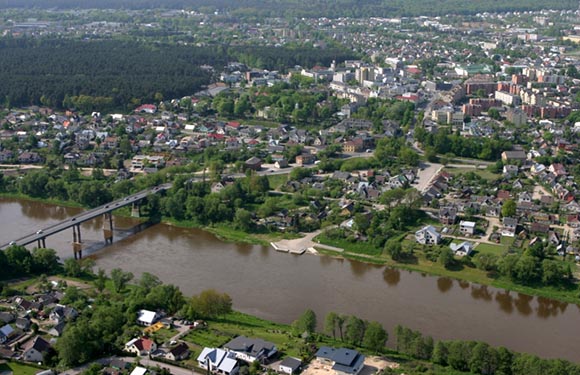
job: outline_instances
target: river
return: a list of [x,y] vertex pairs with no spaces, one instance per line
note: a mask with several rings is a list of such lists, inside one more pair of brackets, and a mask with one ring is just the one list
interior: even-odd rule
[[[196,294],[205,289],[211,288],[231,294],[235,309],[277,322],[290,323],[309,307],[316,311],[320,329],[326,313],[333,311],[381,322],[392,334],[395,325],[401,324],[441,339],[472,339],[546,357],[558,357],[580,362],[578,327],[580,323],[580,306],[448,279],[323,256],[304,255],[300,256],[280,253],[268,247],[223,242],[206,232],[160,224],[136,232],[137,221],[129,218],[115,218],[115,226],[120,229],[113,244],[103,248],[102,221],[96,220],[82,224],[83,241],[99,267],[109,271],[117,266],[132,272],[138,277],[143,272],[153,273],[163,281],[179,286],[186,295]],[[4,243],[78,213],[80,209],[59,207],[23,200],[0,199],[0,241]],[[61,258],[72,256],[72,229],[47,239],[47,246],[55,248]]]

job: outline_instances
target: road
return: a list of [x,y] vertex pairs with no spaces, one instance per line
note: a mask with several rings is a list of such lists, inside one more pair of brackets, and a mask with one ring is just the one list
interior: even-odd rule
[[[160,362],[155,361],[144,357],[118,357],[122,360],[128,363],[134,363],[138,360],[141,366],[154,367],[158,366],[161,368],[167,368],[174,375],[205,375],[194,371],[176,366]],[[70,369],[60,373],[62,375],[79,375],[89,367],[91,363],[96,363],[100,364],[104,366],[108,366],[112,359],[117,357],[109,357],[107,358],[103,358],[76,368]]]
[[20,245],[24,246],[38,241],[74,226],[93,219],[106,213],[131,204],[144,198],[151,194],[154,194],[172,187],[171,183],[161,185],[147,189],[119,200],[111,202],[88,211],[82,213],[71,218],[48,227],[37,230],[33,233],[7,243],[0,246],[0,249],[4,249],[11,245]]

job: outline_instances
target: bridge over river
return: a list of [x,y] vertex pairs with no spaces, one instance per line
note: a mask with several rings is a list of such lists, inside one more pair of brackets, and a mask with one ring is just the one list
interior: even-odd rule
[[38,247],[46,247],[46,238],[65,230],[71,228],[73,229],[73,248],[75,259],[82,256],[82,241],[80,227],[82,223],[93,219],[102,215],[106,218],[103,230],[106,242],[112,242],[113,238],[113,230],[112,211],[130,205],[137,207],[141,200],[152,194],[156,194],[171,188],[172,184],[168,183],[147,189],[101,206],[84,212],[71,218],[45,228],[41,228],[26,236],[13,240],[7,244],[0,245],[0,249],[5,249],[10,246],[15,245],[25,246],[36,242]]

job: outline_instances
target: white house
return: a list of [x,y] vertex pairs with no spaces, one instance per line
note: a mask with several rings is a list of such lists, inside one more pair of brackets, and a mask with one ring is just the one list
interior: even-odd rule
[[461,221],[460,224],[459,228],[461,233],[465,235],[471,235],[475,234],[475,231],[476,223],[471,221]]
[[128,352],[133,353],[140,356],[144,356],[148,355],[157,350],[157,346],[155,342],[148,338],[142,337],[144,338],[136,338],[131,340],[125,344],[124,350]]
[[155,312],[143,309],[138,312],[137,323],[141,325],[148,326],[150,326],[156,322],[159,318],[158,314]]
[[235,353],[226,351],[218,348],[207,348],[206,346],[200,354],[197,359],[199,367],[217,373],[225,375],[237,375],[239,368],[239,366],[235,356]]
[[131,375],[145,375],[148,373],[148,369],[138,366],[137,365],[130,374]]
[[441,240],[441,235],[436,230],[433,226],[429,225],[415,232],[415,237],[417,242],[421,244],[438,244]]
[[302,363],[299,359],[291,357],[287,357],[280,363],[279,368],[279,372],[291,375],[298,371],[301,367]]
[[469,242],[466,241],[459,244],[454,244],[453,242],[450,246],[450,247],[454,254],[461,257],[470,255],[473,250],[473,244]]

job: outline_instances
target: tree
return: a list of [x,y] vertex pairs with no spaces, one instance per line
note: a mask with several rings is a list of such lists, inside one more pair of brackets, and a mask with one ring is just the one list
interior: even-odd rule
[[557,284],[563,281],[565,275],[565,271],[564,266],[561,262],[554,260],[544,259],[542,262],[542,283],[550,285]]
[[401,259],[403,250],[402,245],[400,241],[394,238],[393,238],[391,239],[390,239],[385,243],[384,250],[387,254],[389,254],[394,261],[397,261]]
[[515,274],[517,279],[521,282],[525,283],[529,283],[533,281],[538,279],[541,275],[541,270],[539,267],[539,262],[537,258],[525,255],[519,258],[515,266]]
[[438,258],[438,262],[446,268],[450,267],[454,262],[454,257],[453,253],[449,248],[445,247],[444,247],[440,249],[440,250]]
[[82,271],[81,268],[80,262],[73,258],[67,258],[64,262],[64,269],[65,273],[67,276],[76,277],[80,275]]
[[432,358],[431,358],[434,363],[439,364],[444,366],[447,365],[448,352],[448,348],[446,343],[442,341],[437,341],[437,342],[434,347],[433,351]]
[[301,334],[306,333],[310,335],[315,331],[317,323],[316,315],[313,310],[308,309],[292,324],[297,334]]
[[143,289],[145,293],[149,293],[154,287],[161,285],[161,282],[158,277],[150,273],[146,272],[144,272],[141,277],[139,281],[139,286]]
[[378,353],[382,351],[388,338],[388,334],[381,324],[377,322],[370,322],[367,326],[364,335],[363,342],[363,346]]
[[224,315],[231,312],[232,304],[231,297],[225,293],[221,294],[211,288],[202,292],[198,295],[191,298],[185,312],[191,319],[201,317],[211,319],[220,315]]
[[131,272],[125,272],[119,268],[111,269],[111,274],[110,274],[113,285],[115,292],[119,293],[122,292],[128,282],[132,280],[134,276]]
[[512,217],[516,215],[516,213],[517,205],[515,201],[511,199],[507,199],[504,203],[501,209],[502,218],[503,217]]
[[482,253],[478,253],[473,257],[473,261],[477,268],[481,270],[488,271],[494,271],[497,267],[497,263],[498,257],[494,254]]
[[7,269],[12,270],[12,275],[21,275],[25,273],[29,273],[32,271],[33,263],[33,259],[31,253],[23,246],[12,245],[5,251],[6,257],[6,261],[9,266]]
[[346,321],[346,328],[345,337],[348,342],[354,345],[360,345],[363,339],[365,331],[365,325],[364,321],[355,316],[349,316]]
[[336,338],[336,332],[338,321],[338,314],[332,311],[327,314],[325,318],[324,329],[325,333],[332,336],[335,340]]
[[245,231],[249,231],[252,227],[252,215],[249,211],[242,208],[238,208],[240,209],[237,209],[234,218],[234,226],[239,229]]
[[96,288],[99,292],[101,292],[105,289],[106,285],[106,275],[104,270],[99,268],[98,272],[97,273],[95,281],[94,279],[94,284]]
[[56,253],[55,249],[41,248],[35,248],[32,252],[33,266],[33,270],[37,273],[44,273],[51,274],[57,271],[59,264],[59,258]]

